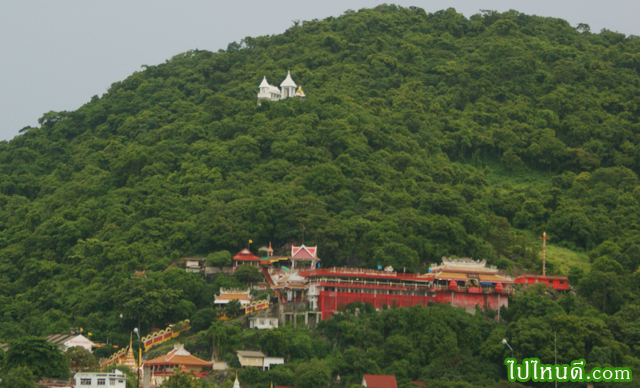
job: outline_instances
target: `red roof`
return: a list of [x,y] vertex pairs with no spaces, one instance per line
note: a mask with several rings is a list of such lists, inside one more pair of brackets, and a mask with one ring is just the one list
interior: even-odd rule
[[239,253],[234,256],[233,255],[233,260],[236,261],[260,261],[260,259],[256,256],[251,253],[248,248],[243,248]]
[[317,247],[308,247],[304,245],[297,247],[296,246],[292,246],[291,256],[292,258],[303,259],[309,259],[316,258],[317,251]]
[[213,362],[208,362],[191,355],[191,354],[182,347],[175,347],[172,351],[165,355],[144,362],[143,365],[151,366],[156,365],[168,365],[191,366],[213,366]]
[[397,384],[396,379],[394,375],[363,375],[363,385],[369,388],[397,388]]

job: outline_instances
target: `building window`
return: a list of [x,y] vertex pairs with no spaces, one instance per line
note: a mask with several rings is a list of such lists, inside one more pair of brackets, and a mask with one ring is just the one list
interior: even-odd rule
[[82,378],[81,377],[80,384],[81,385],[85,385],[90,386],[92,384],[92,380],[89,378],[90,379]]
[[548,280],[549,284],[553,284],[553,280],[551,279]]
[[559,284],[563,285],[565,283],[563,282],[565,281],[561,280],[560,279]]
[[106,379],[98,379],[97,381],[97,385],[106,385]]
[[116,379],[112,378],[110,380],[110,385],[116,385]]
[[264,320],[260,320],[260,325],[264,325]]

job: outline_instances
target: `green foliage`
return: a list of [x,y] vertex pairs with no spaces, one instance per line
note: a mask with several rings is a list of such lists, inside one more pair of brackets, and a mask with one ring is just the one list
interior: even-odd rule
[[207,256],[207,265],[221,268],[225,266],[230,266],[232,263],[232,254],[228,251],[225,250],[221,251],[215,252]]
[[203,308],[205,309],[198,310],[193,316],[190,321],[191,327],[196,332],[200,331],[205,330],[215,321],[217,316],[216,311],[211,308]]
[[241,306],[241,304],[239,300],[231,300],[231,301],[227,303],[224,310],[228,317],[231,317],[229,318],[235,317],[240,310]]
[[44,377],[55,378],[68,378],[69,374],[69,363],[66,357],[62,354],[57,346],[49,342],[43,338],[32,336],[27,336],[10,342],[8,351],[6,357],[5,366],[8,370],[20,367],[28,367],[37,380]]
[[26,366],[19,366],[10,369],[5,373],[2,374],[0,378],[1,382],[0,387],[13,388],[36,388],[35,378],[30,368]]
[[68,361],[71,368],[75,371],[79,371],[84,369],[96,367],[98,363],[94,355],[82,347],[73,347],[68,349],[64,354]]
[[[546,231],[554,245],[549,250],[549,273],[568,273],[578,295],[558,297],[540,288],[514,297],[503,315],[509,330],[445,307],[373,312],[362,306],[358,319],[350,310],[320,325],[329,342],[315,332],[280,328],[272,334],[243,334],[239,326],[214,323],[199,336],[198,350],[237,362],[232,352],[242,345],[257,345],[293,360],[321,359],[353,385],[365,369],[397,374],[402,386],[418,378],[441,385],[491,385],[501,373],[500,350],[491,342],[505,334],[525,349],[549,354],[546,342],[554,325],[567,325],[579,333],[565,333],[578,344],[564,350],[593,362],[635,365],[639,357],[634,319],[640,295],[640,148],[639,126],[640,40],[607,30],[592,34],[586,24],[573,28],[565,21],[510,12],[486,11],[468,18],[451,9],[428,14],[421,9],[384,5],[323,20],[298,23],[280,35],[243,39],[216,53],[193,50],[137,72],[73,112],[49,112],[14,140],[0,143],[0,339],[31,342],[26,334],[45,335],[79,327],[89,328],[97,341],[126,345],[130,328],[140,325],[143,332],[191,317],[200,331],[211,323],[213,296],[218,289],[259,281],[259,271],[242,268],[233,276],[219,274],[208,284],[202,276],[168,266],[183,257],[208,257],[210,265],[221,267],[250,239],[279,248],[300,240],[319,246],[323,266],[352,265],[369,268],[386,265],[422,273],[442,256],[473,256],[512,271],[541,271],[539,233]],[[256,104],[257,86],[264,75],[276,84],[289,69],[308,97]],[[47,358],[35,355],[33,374],[42,376]],[[7,365],[28,365],[12,350],[7,355]],[[290,373],[281,370],[282,380],[291,384]],[[344,354],[331,353],[336,345]]]
[[178,369],[178,370],[171,375],[167,380],[162,383],[161,387],[166,388],[199,388],[204,387],[198,380],[191,376]]
[[256,283],[264,280],[263,276],[260,270],[256,267],[252,265],[245,264],[238,267],[234,274],[234,275],[239,282],[246,284]]
[[296,369],[295,387],[304,388],[323,388],[329,385],[331,378],[331,370],[327,364],[315,358],[307,362],[299,364]]

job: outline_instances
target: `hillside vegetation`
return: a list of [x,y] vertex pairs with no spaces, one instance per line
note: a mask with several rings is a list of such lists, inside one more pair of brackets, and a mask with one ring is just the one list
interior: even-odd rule
[[[584,264],[569,273],[581,296],[565,305],[566,313],[590,311],[605,329],[615,313],[637,317],[640,280],[640,123],[640,39],[606,30],[593,34],[585,24],[576,29],[564,21],[515,13],[484,12],[468,19],[451,9],[428,15],[420,9],[382,6],[320,21],[298,22],[281,35],[247,38],[219,52],[190,51],[156,66],[147,66],[73,112],[50,112],[10,142],[0,142],[0,339],[64,331],[71,327],[90,327],[97,339],[127,343],[126,332],[142,318],[143,329],[191,317],[197,311],[211,306],[215,285],[175,268],[161,272],[179,258],[242,249],[248,240],[277,247],[295,241],[318,245],[323,266],[355,265],[372,268],[382,264],[421,272],[444,256],[471,256],[513,271],[541,271],[539,235],[544,231],[573,260]],[[289,71],[308,97],[256,104],[256,93],[263,76],[278,85]],[[622,363],[623,357],[640,357],[638,337],[616,326],[605,340],[627,344],[602,357],[602,363]],[[552,274],[567,271],[571,266],[550,259]],[[587,358],[592,344],[578,353]]]

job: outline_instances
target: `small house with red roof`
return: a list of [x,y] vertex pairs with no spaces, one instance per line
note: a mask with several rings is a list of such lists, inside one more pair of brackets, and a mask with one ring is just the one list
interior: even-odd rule
[[317,256],[317,246],[312,247],[308,247],[303,244],[300,246],[291,246],[291,257],[292,267],[296,268],[296,264],[299,267],[304,266],[307,262],[309,265],[308,269],[315,269],[317,265],[320,260]]
[[394,375],[364,375],[363,380],[361,385],[368,388],[397,388],[397,383],[396,379]]
[[252,254],[248,248],[243,248],[240,252],[233,256],[234,266],[240,266],[238,265],[248,264],[253,265],[258,267],[260,264],[260,258]]
[[175,344],[173,350],[167,354],[144,362],[142,366],[150,367],[151,378],[152,384],[157,386],[163,383],[163,381],[169,378],[175,371],[180,370],[197,378],[205,377],[207,373],[203,371],[203,368],[213,366],[213,362],[203,360],[192,355],[186,350],[182,344]]

